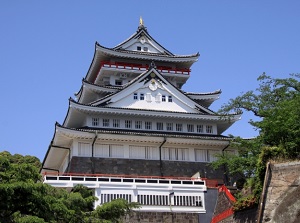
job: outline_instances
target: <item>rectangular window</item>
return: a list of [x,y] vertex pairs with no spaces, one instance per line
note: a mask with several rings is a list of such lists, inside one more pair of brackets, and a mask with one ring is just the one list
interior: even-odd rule
[[168,102],[172,102],[172,96],[168,96]]
[[138,94],[136,93],[134,93],[133,99],[136,100],[138,100]]
[[157,122],[157,130],[163,130],[163,123],[161,122]]
[[162,102],[166,102],[166,96],[164,95],[162,95]]
[[197,133],[203,133],[203,125],[197,125]]
[[88,143],[79,142],[78,145],[78,154],[79,156],[88,157],[92,155],[91,152],[91,145]]
[[207,162],[207,150],[197,149],[195,149],[195,161],[206,162]]
[[161,102],[162,95],[159,93],[155,96],[155,101],[157,102]]
[[141,51],[141,46],[137,46],[137,50],[140,51]]
[[211,125],[207,125],[206,128],[206,133],[211,133],[209,134],[213,133],[213,127]]
[[92,126],[98,126],[99,124],[99,118],[92,118]]
[[188,149],[182,148],[163,148],[162,155],[164,160],[170,160],[187,161],[188,159]]
[[115,80],[115,85],[122,85],[122,80]]
[[120,127],[120,120],[118,119],[113,119],[113,127],[116,128]]
[[109,127],[110,126],[109,121],[109,119],[103,119],[103,127]]
[[135,121],[135,128],[138,129],[142,129],[142,121]]
[[124,157],[124,154],[123,145],[118,145],[100,144],[95,144],[95,149],[94,154],[97,157],[107,157],[120,158]]
[[194,125],[192,124],[187,124],[187,131],[190,132],[194,132]]
[[125,120],[125,128],[130,129],[132,128],[132,120]]
[[173,123],[167,123],[167,127],[166,125],[167,131],[173,131]]
[[148,51],[148,47],[143,47],[144,52],[145,51]]
[[144,93],[140,93],[140,100],[144,100]]
[[152,129],[152,122],[148,121],[146,121],[145,124],[145,129],[150,130]]
[[176,131],[181,132],[182,130],[182,124],[180,123],[176,123]]

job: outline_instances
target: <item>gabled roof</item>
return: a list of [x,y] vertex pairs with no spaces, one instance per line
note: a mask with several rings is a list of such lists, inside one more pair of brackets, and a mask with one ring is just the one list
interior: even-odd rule
[[[170,105],[178,104],[177,108],[181,110],[176,111],[179,111],[191,113],[214,114],[214,112],[207,108],[199,104],[192,99],[183,92],[174,86],[160,74],[160,72],[155,69],[154,64],[153,67],[138,76],[130,82],[128,84],[124,85],[122,90],[113,93],[109,95],[90,104],[90,105],[95,106],[118,107],[139,109],[139,108],[147,110],[144,106],[139,107],[136,102],[137,106],[133,105],[126,105],[121,102],[128,99],[125,98],[138,91],[142,88],[146,88],[145,92],[151,92],[155,93],[157,90],[159,95],[160,91],[167,93],[173,97],[174,103],[168,104],[164,103],[165,107],[163,107],[163,103],[152,103],[153,108],[152,106],[151,110],[160,110],[167,111],[170,109]],[[151,90],[151,85],[155,85],[156,90]],[[178,107],[183,107],[181,109]]]
[[165,48],[154,39],[148,32],[146,27],[142,24],[140,24],[136,32],[127,39],[119,44],[112,49],[115,50],[126,50],[126,49],[128,46],[129,45],[144,37],[143,41],[147,42],[151,41],[155,47],[157,49],[161,52],[158,52],[163,55],[173,56],[175,55]]

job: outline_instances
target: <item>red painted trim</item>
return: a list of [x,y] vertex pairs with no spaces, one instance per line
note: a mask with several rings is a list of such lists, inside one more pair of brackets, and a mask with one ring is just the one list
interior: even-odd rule
[[214,217],[213,218],[211,221],[211,223],[217,223],[224,219],[225,219],[234,214],[233,209],[231,208],[227,210]]

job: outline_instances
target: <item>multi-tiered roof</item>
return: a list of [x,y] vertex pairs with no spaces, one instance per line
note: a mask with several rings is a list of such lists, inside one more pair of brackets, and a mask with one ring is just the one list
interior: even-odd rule
[[[220,90],[207,93],[192,93],[181,90],[182,85],[190,78],[191,66],[199,59],[199,53],[188,55],[175,55],[158,43],[148,32],[142,21],[136,32],[126,40],[111,49],[96,43],[94,57],[80,89],[76,95],[76,99],[69,98],[69,108],[63,124],[55,124],[55,132],[43,162],[42,172],[52,170],[63,172],[67,169],[73,156],[80,155],[74,149],[74,144],[81,140],[91,142],[92,150],[83,156],[95,156],[93,145],[99,140],[110,141],[161,144],[163,138],[166,145],[206,145],[223,148],[229,144],[229,138],[221,134],[241,116],[235,115],[229,119],[214,112],[209,107],[221,94]],[[118,157],[125,158],[120,153]]]

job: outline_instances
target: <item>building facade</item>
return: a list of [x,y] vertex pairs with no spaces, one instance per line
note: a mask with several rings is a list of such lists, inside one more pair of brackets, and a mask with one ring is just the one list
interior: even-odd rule
[[69,108],[63,124],[56,123],[54,135],[44,159],[41,172],[45,175],[45,182],[58,187],[66,187],[70,188],[77,184],[83,184],[95,190],[95,194],[99,199],[96,205],[100,205],[113,199],[120,198],[139,202],[142,206],[141,211],[146,211],[206,213],[205,196],[208,186],[213,182],[223,183],[223,170],[213,170],[207,165],[216,159],[215,155],[224,152],[235,152],[229,148],[230,138],[221,134],[241,117],[234,115],[227,117],[221,116],[208,108],[221,94],[221,90],[205,93],[196,93],[186,92],[181,89],[190,76],[193,63],[199,59],[199,53],[188,55],[177,55],[170,52],[161,45],[151,36],[141,20],[136,32],[126,40],[112,48],[105,47],[96,42],[94,56],[89,69],[78,92],[75,99],[69,98]]

